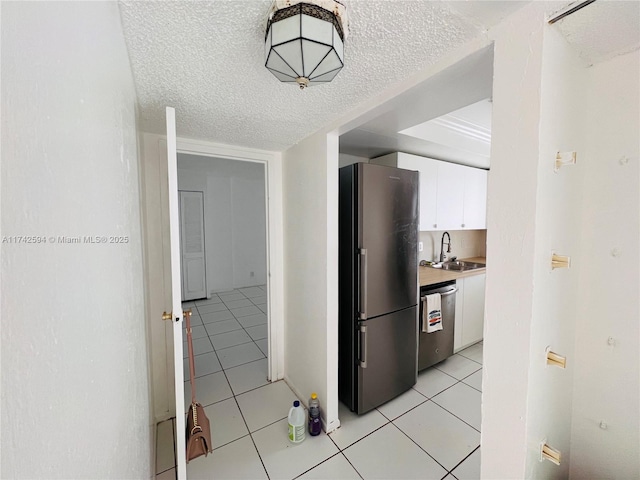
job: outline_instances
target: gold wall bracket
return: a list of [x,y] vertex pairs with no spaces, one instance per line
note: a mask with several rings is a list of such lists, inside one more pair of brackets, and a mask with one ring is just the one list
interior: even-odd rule
[[553,448],[546,444],[546,440],[541,443],[541,454],[540,461],[548,460],[557,465],[560,465],[561,457],[561,452]]
[[570,268],[571,264],[571,257],[567,256],[558,255],[552,252],[551,266],[552,270],[560,268]]
[[550,347],[547,347],[545,351],[546,351],[546,365],[556,366],[565,370],[566,366],[566,357],[557,354],[551,351]]
[[557,173],[561,167],[569,165],[575,165],[577,161],[577,153],[574,151],[570,152],[557,152],[554,164],[554,172]]

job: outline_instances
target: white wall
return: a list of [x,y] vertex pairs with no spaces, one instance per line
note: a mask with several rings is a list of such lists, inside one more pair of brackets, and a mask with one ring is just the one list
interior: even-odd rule
[[[638,352],[639,177],[638,164],[638,53],[587,70],[557,31],[545,23],[544,4],[531,4],[489,32],[495,40],[494,100],[492,142],[492,168],[489,175],[488,266],[483,379],[482,478],[637,478],[639,473],[638,396],[639,357]],[[552,172],[556,152],[578,151],[578,164]],[[563,454],[560,466],[540,460],[540,444],[544,440]],[[550,271],[551,251],[573,257],[571,270]],[[545,347],[568,357],[565,370],[545,366]],[[622,339],[613,348],[607,345],[608,335]],[[603,419],[610,427],[605,431],[598,426]],[[626,155],[631,160],[623,165],[618,161]],[[615,248],[627,254],[611,256]]]
[[524,478],[526,458],[526,430],[533,292],[536,204],[539,149],[540,91],[542,56],[542,27],[544,23],[544,13],[535,2],[520,10],[490,31],[495,41],[491,159],[488,184],[487,223],[487,270],[484,343],[482,412],[482,478],[499,479]]
[[[568,479],[571,450],[571,425],[574,370],[575,366],[574,345],[577,315],[577,303],[579,272],[577,268],[551,270],[551,253],[573,256],[574,268],[582,239],[580,233],[580,218],[582,210],[582,187],[583,165],[568,166],[555,173],[553,168],[557,152],[576,151],[581,160],[585,153],[584,131],[586,67],[556,28],[544,25],[543,32],[540,98],[540,127],[535,228],[535,250],[528,395],[527,430],[527,465],[525,478]],[[562,459],[559,466],[547,461],[540,462],[540,444],[545,439],[550,446],[561,451]],[[567,369],[546,366],[545,351],[547,347],[568,359]]]
[[[639,95],[640,75],[639,56],[637,51],[589,68],[587,85],[589,96],[586,119],[587,150],[579,159],[584,172],[584,208],[578,235],[584,239],[576,267],[579,272],[578,321],[576,326],[571,467],[571,478],[640,479],[640,384],[640,303],[640,254],[640,173],[639,164],[640,100]],[[615,345],[607,344],[608,337],[614,337]],[[601,422],[608,424],[606,430],[599,427]]]
[[205,234],[206,270],[208,291],[212,293],[250,286],[266,284],[266,267],[267,263],[266,240],[265,175],[264,165],[252,162],[243,162],[199,156],[178,154],[178,182],[180,190],[192,190],[204,192],[205,202]]
[[[233,217],[233,240],[234,288],[266,284],[265,194],[264,178],[260,179],[233,178],[231,182]],[[264,171],[264,166],[257,166]]]
[[339,427],[338,416],[337,366],[338,354],[337,256],[338,242],[338,139],[336,135],[320,132],[308,138],[283,153],[284,216],[287,227],[285,231],[285,289],[287,293],[285,300],[285,379],[300,398],[305,399],[313,392],[317,392],[322,405],[325,424],[327,432]]
[[[2,478],[149,478],[153,472],[153,430],[150,407],[146,340],[135,112],[135,92],[116,3],[54,3],[2,2],[2,236],[41,235],[48,239],[46,244],[2,244]],[[65,244],[50,242],[49,236],[128,236],[127,244]]]
[[207,199],[207,216],[214,218],[220,223],[216,227],[210,221],[205,230],[206,240],[207,272],[207,287],[210,293],[233,289],[234,279],[233,256],[229,254],[233,251],[233,238],[230,233],[233,223],[232,197],[231,184],[228,178],[212,176],[207,176],[206,190],[217,194]]

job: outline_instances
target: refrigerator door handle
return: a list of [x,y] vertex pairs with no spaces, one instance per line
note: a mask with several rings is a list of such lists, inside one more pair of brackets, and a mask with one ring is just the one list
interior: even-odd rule
[[362,247],[359,251],[360,263],[360,271],[359,294],[359,300],[360,304],[359,313],[359,318],[366,321],[367,317],[366,313],[367,297],[367,249]]
[[360,347],[361,351],[360,368],[367,368],[367,353],[366,338],[367,326],[361,324],[360,329]]

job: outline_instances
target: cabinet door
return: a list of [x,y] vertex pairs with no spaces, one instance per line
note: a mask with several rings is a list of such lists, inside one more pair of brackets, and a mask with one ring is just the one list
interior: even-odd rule
[[466,168],[464,179],[464,207],[462,228],[467,229],[486,229],[487,182],[488,172],[485,170],[474,168]]
[[462,300],[463,304],[463,310],[462,314],[463,318],[461,346],[466,346],[482,340],[483,336],[485,297],[485,289],[486,273],[476,275],[464,278],[464,292]]
[[454,331],[454,352],[459,351],[462,347],[463,318],[464,288],[464,278],[456,280],[456,285],[458,289],[456,296]]
[[444,162],[438,162],[436,219],[437,230],[460,230],[463,222],[464,182],[464,177],[465,167],[460,165]]

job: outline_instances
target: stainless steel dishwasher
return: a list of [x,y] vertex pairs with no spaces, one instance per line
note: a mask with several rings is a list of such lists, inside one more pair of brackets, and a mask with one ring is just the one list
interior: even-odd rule
[[[420,292],[419,337],[418,370],[422,370],[440,362],[453,355],[454,342],[455,314],[455,301],[457,289],[455,280],[432,285],[421,287]],[[427,296],[438,292],[441,296],[441,303],[442,323],[443,329],[432,333],[427,333],[422,331],[423,319],[423,310],[425,306]]]

